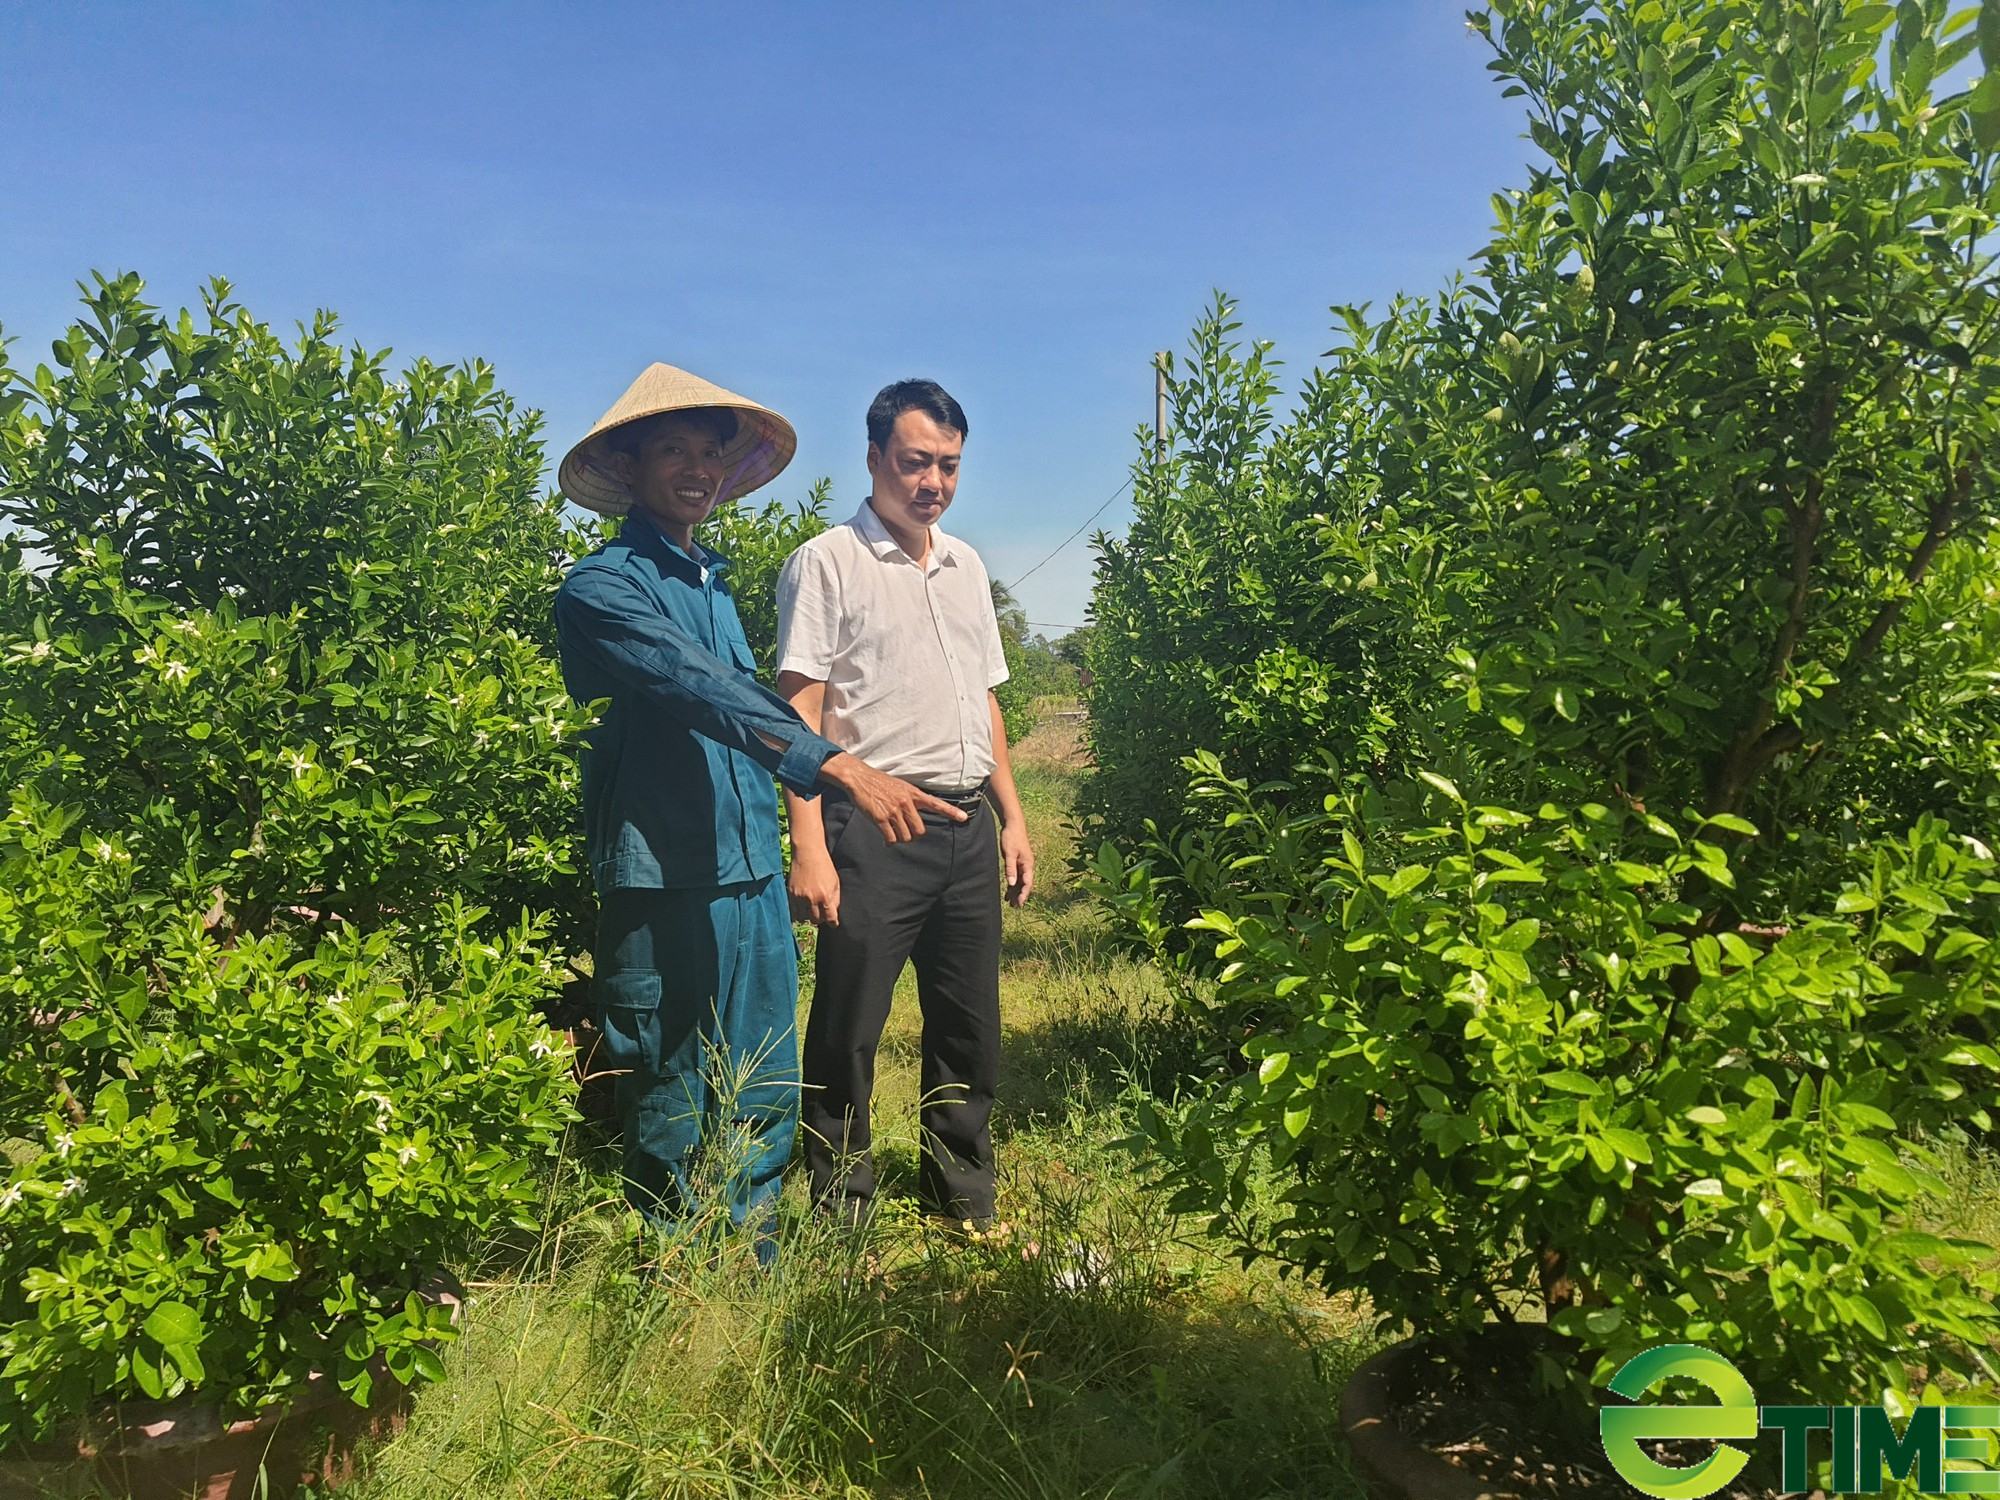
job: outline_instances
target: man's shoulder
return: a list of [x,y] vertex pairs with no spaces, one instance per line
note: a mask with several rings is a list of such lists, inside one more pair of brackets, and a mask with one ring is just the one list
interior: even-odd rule
[[573,562],[559,586],[559,593],[575,593],[609,582],[615,577],[630,573],[638,557],[629,542],[613,538],[601,544],[598,548]]
[[838,568],[852,560],[860,552],[867,549],[851,522],[839,522],[803,542],[792,553],[786,563],[786,572],[796,573],[801,566],[808,563],[823,564]]
[[829,526],[803,544],[800,550],[811,549],[823,555],[838,554],[867,549],[868,543],[862,533],[858,517],[851,517]]

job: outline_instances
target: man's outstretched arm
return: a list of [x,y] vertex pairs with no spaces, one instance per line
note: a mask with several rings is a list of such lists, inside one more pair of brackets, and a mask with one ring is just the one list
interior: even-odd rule
[[615,574],[594,572],[572,576],[557,594],[555,612],[562,651],[570,659],[591,661],[618,682],[644,694],[685,727],[747,755],[767,769],[798,799],[812,797],[821,785],[839,786],[893,843],[922,835],[924,810],[963,822],[964,813],[900,780],[883,775],[818,735],[784,699],[710,652],[651,603],[636,583]]
[[813,732],[783,699],[707,649],[663,613],[634,581],[608,572],[573,573],[556,597],[555,616],[561,649],[568,662],[589,664],[614,681],[646,697],[682,726],[750,757],[787,785],[811,796],[824,765],[839,749]]

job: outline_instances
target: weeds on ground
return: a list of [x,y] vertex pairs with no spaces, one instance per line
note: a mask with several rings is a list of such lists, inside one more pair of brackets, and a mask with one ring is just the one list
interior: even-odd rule
[[844,1230],[807,1215],[795,1189],[785,1206],[779,1271],[759,1274],[745,1237],[691,1244],[667,1255],[650,1278],[635,1275],[629,1225],[605,1176],[572,1162],[552,1189],[559,1221],[530,1264],[475,1285],[466,1336],[449,1352],[450,1380],[425,1392],[408,1433],[380,1456],[367,1500],[431,1497],[927,1496],[1316,1496],[1352,1493],[1337,1439],[1333,1396],[1361,1351],[1323,1307],[1290,1304],[1187,1248],[1150,1195],[1118,1186],[1124,1165],[1094,1122],[1072,1118],[1032,1140],[1018,1137],[1006,1197],[1015,1233],[996,1243],[966,1243],[925,1221],[896,1189],[868,1225]]

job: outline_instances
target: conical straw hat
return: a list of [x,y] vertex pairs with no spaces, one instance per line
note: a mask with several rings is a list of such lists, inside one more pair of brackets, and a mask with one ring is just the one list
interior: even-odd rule
[[790,462],[796,451],[796,434],[790,423],[774,411],[673,366],[656,362],[646,369],[581,442],[571,449],[559,466],[558,481],[562,492],[577,504],[608,515],[622,515],[630,510],[634,498],[612,469],[604,437],[610,430],[660,413],[705,408],[726,408],[738,416],[739,432],[722,450],[726,476],[721,498],[726,501],[742,497],[774,479]]

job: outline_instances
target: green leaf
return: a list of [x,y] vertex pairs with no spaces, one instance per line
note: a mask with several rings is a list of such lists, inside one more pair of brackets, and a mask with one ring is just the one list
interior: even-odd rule
[[192,1384],[199,1385],[207,1379],[207,1373],[195,1343],[186,1342],[164,1345],[166,1352],[183,1377]]
[[168,1347],[197,1344],[203,1336],[203,1323],[198,1311],[182,1302],[164,1302],[154,1308],[143,1323],[143,1331],[157,1342]]
[[1986,107],[1981,109],[1976,102],[1969,114],[1975,141],[1982,151],[1991,151],[2000,145],[2000,108]]
[[1946,1065],[1961,1067],[1977,1066],[2000,1071],[2000,1052],[1987,1045],[1975,1043],[1966,1043],[1949,1050],[1942,1059]]
[[1938,945],[1934,955],[1935,961],[1940,964],[1950,963],[1969,953],[1978,952],[1990,946],[1990,942],[1986,937],[1968,930],[1955,928],[1945,933]]
[[1887,1340],[1887,1327],[1880,1311],[1866,1295],[1836,1293],[1833,1297],[1834,1303],[1849,1320],[1865,1328],[1878,1340]]
[[1465,800],[1457,787],[1451,780],[1428,770],[1421,770],[1417,773],[1420,778],[1454,802],[1464,805]]
[[1625,1128],[1607,1127],[1602,1132],[1604,1140],[1625,1157],[1636,1162],[1650,1164],[1654,1158],[1650,1144],[1640,1133]]
[[1884,1247],[1914,1259],[1919,1258],[1929,1259],[1956,1258],[1952,1245],[1943,1238],[1926,1231],[1901,1231],[1885,1236],[1879,1243]]
[[1584,1326],[1592,1337],[1599,1339],[1607,1339],[1624,1325],[1625,1319],[1622,1311],[1616,1307],[1588,1309],[1583,1317]]
[[1388,879],[1384,889],[1385,896],[1391,900],[1398,899],[1416,889],[1431,875],[1431,867],[1423,865],[1409,865],[1399,869]]
[[247,1277],[282,1283],[292,1281],[300,1274],[289,1247],[281,1242],[257,1246],[247,1260],[243,1268]]
[[1563,1092],[1586,1096],[1594,1096],[1601,1092],[1601,1086],[1594,1080],[1573,1070],[1565,1070],[1543,1075],[1540,1081],[1550,1088]]
[[1948,916],[1953,913],[1950,904],[1934,891],[1923,885],[1907,884],[1898,888],[1896,895],[1908,905],[1932,915]]
[[133,1378],[145,1395],[154,1399],[161,1399],[167,1392],[167,1381],[161,1367],[142,1349],[135,1348],[130,1352],[129,1363]]

